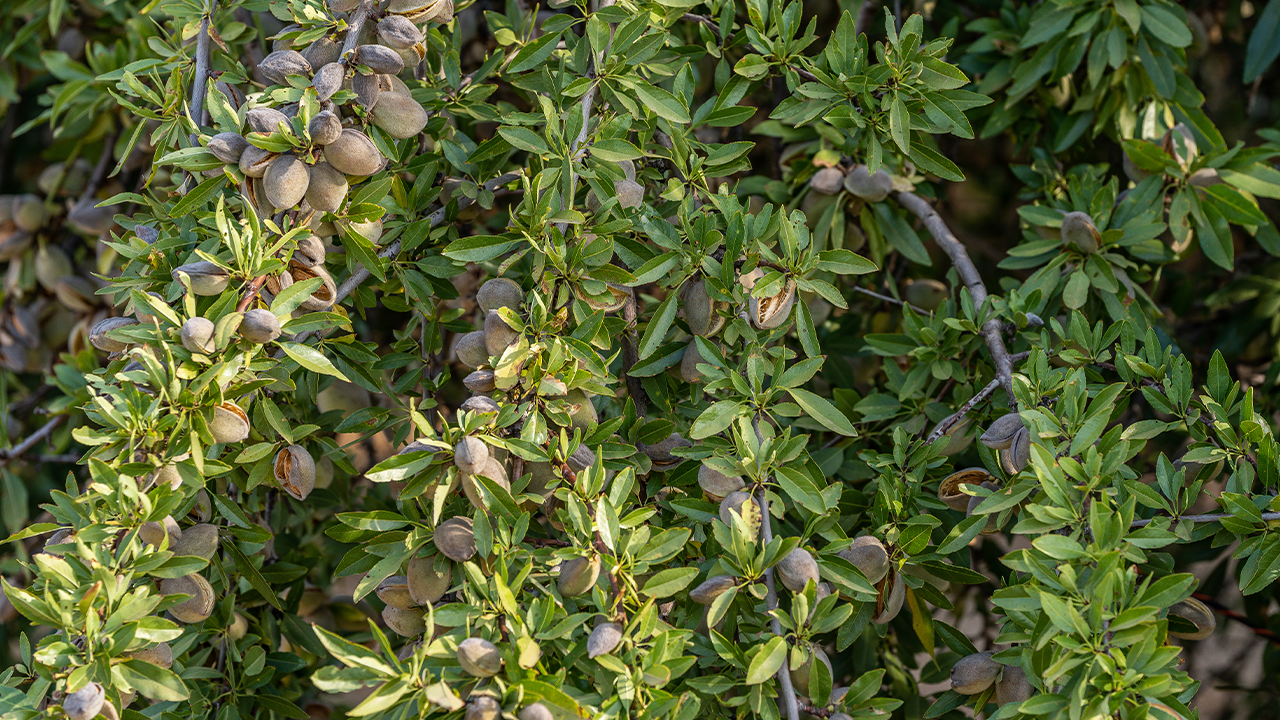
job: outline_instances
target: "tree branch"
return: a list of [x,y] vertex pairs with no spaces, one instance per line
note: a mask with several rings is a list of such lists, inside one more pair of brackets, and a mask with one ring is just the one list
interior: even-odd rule
[[[799,720],[799,703],[790,679],[789,663],[784,662],[777,674],[787,713],[788,720]],[[767,568],[764,574],[767,591],[766,600],[767,610],[771,616],[771,630],[775,636],[784,637],[780,623],[776,615],[778,604],[774,568]],[[762,485],[753,496],[761,515],[761,539],[766,547],[773,539],[768,499],[765,489]],[[760,418],[758,413],[753,419],[753,427],[758,443],[763,441],[759,426]]]
[[[992,394],[1001,383],[998,377],[992,380],[980,391],[963,404],[953,415],[947,417],[937,425],[927,438],[926,442],[931,443],[935,441],[957,424],[974,407]],[[1020,362],[1030,356],[1029,351],[1015,354],[1010,358],[1013,363]]]
[[878,3],[874,0],[863,0],[855,21],[855,37],[866,32],[867,28],[874,16]]
[[[789,663],[783,663],[777,674],[786,708],[788,720],[798,720],[799,716],[798,701],[789,676]],[[761,523],[762,541],[766,546],[774,539],[770,523],[769,504],[763,487],[756,492],[755,499],[762,516]],[[774,614],[779,606],[773,567],[766,569],[764,576],[767,590],[766,605],[769,612]],[[775,636],[783,637],[783,632],[779,621],[776,616],[771,618],[771,629]]]
[[345,55],[356,48],[364,24],[372,9],[372,5],[369,0],[365,0],[355,11],[348,24],[348,29],[340,55]]
[[[961,279],[969,290],[975,306],[980,309],[989,295],[975,265],[969,256],[965,247],[953,234],[939,215],[922,197],[910,192],[898,192],[893,194],[902,206],[917,216],[923,223],[939,247],[947,254]],[[988,347],[997,371],[996,378],[1012,402],[1014,396],[1012,381],[1013,363],[1001,335],[1001,321],[993,316],[982,325],[981,333]]]
[[11,461],[21,456],[47,437],[62,423],[66,421],[68,415],[59,415],[54,417],[20,443],[12,448],[0,451],[0,466],[6,465]]
[[[1238,517],[1231,514],[1220,513],[1216,514],[1187,515],[1178,517],[1159,516],[1158,518],[1133,520],[1129,528],[1139,528],[1150,524],[1156,519],[1163,518],[1175,521],[1188,520],[1194,522],[1214,522],[1233,517]],[[1261,514],[1262,521],[1268,521],[1280,520],[1280,512],[1269,512]],[[1244,520],[1244,518],[1238,518]]]
[[868,296],[893,304],[905,307],[909,307],[919,314],[927,316],[932,315],[932,311],[926,310],[901,300],[854,285],[853,290]]
[[191,90],[190,111],[190,119],[196,131],[190,138],[192,146],[196,144],[203,117],[206,88],[210,73],[211,38],[210,31],[211,16],[216,10],[216,0],[210,0],[208,11],[201,18],[200,31],[197,37],[195,73]]

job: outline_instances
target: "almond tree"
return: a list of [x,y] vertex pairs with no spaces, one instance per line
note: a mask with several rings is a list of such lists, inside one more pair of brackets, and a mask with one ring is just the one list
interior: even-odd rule
[[[1280,252],[1280,234],[1258,199],[1280,199],[1279,141],[1228,144],[1186,70],[1205,29],[1199,17],[1165,0],[1016,3],[970,9],[966,27],[866,1],[825,27],[787,0],[553,0],[551,8],[428,0],[198,1],[107,5],[129,39],[40,55],[56,78],[35,121],[76,142],[39,199],[5,197],[6,257],[65,305],[84,301],[83,338],[50,372],[49,420],[4,454],[6,465],[42,445],[74,444],[79,470],[9,542],[3,594],[30,626],[18,639],[20,660],[0,674],[0,716],[16,718],[245,717],[498,718],[906,717],[1189,718],[1199,682],[1181,663],[1184,644],[1211,636],[1218,616],[1186,566],[1195,553],[1237,560],[1232,578],[1244,596],[1270,597],[1280,572],[1280,469],[1267,382],[1234,378],[1221,351],[1198,363],[1165,296],[1180,263],[1196,263],[1226,293],[1237,272],[1274,295],[1275,280],[1240,266]],[[959,152],[976,137],[1003,136],[1018,157],[1020,236],[989,266],[945,215],[944,189],[968,183]],[[1263,77],[1280,46],[1280,5],[1271,2],[1257,20],[1246,83]],[[992,632],[969,638],[957,628],[958,606],[975,604]],[[47,22],[50,48],[66,8],[14,9]],[[68,279],[92,252],[102,289]],[[61,243],[63,216],[81,235]]]

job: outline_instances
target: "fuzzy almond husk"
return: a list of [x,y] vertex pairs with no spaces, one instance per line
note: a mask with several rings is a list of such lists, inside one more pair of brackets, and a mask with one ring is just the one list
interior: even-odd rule
[[386,604],[405,609],[413,608],[419,605],[413,598],[410,592],[407,577],[400,575],[387,577],[378,585],[375,591],[380,600]]
[[890,562],[887,550],[878,538],[868,535],[864,535],[855,538],[852,545],[837,554],[848,561],[860,570],[873,585],[879,582],[888,574],[890,567]]
[[991,449],[1006,449],[1010,447],[1018,431],[1023,429],[1023,424],[1019,413],[1011,412],[995,420],[979,438],[981,443]]
[[1019,666],[1005,666],[1000,680],[996,682],[994,697],[996,703],[1001,706],[1011,703],[1019,704],[1030,698],[1033,693],[1033,689],[1026,677],[1024,670]]
[[502,670],[503,660],[500,650],[491,642],[482,638],[472,637],[462,641],[458,646],[457,659],[463,670],[474,677],[485,678],[492,677]]
[[509,278],[492,278],[481,285],[476,293],[476,303],[487,313],[498,310],[505,307],[517,312],[524,299],[524,292],[519,284]]
[[213,136],[207,145],[207,149],[222,162],[232,164],[238,164],[243,153],[249,145],[246,139],[238,133],[232,132],[225,132]]
[[66,717],[70,720],[91,720],[99,715],[106,701],[105,691],[101,684],[94,682],[90,682],[75,692],[69,694],[64,697],[61,704]]
[[728,476],[703,463],[698,470],[698,482],[700,487],[710,500],[718,503],[730,494],[742,490],[746,487],[745,482],[741,476]]
[[721,501],[718,514],[722,522],[732,529],[733,523],[733,514],[740,515],[747,526],[749,533],[749,537],[757,537],[760,531],[762,519],[759,506],[751,495],[745,492],[737,491],[729,494]]
[[982,693],[995,682],[1001,671],[1001,665],[993,660],[990,652],[972,654],[960,659],[953,667],[950,675],[952,688],[955,692],[966,695],[974,695]]
[[310,175],[307,165],[292,154],[284,154],[276,158],[268,168],[263,178],[265,190],[268,199],[277,210],[293,208],[306,196]]
[[138,324],[136,318],[122,317],[112,317],[99,321],[92,326],[89,333],[89,341],[96,348],[105,352],[120,352],[127,348],[128,344],[107,336],[108,332]]
[[802,548],[795,548],[775,566],[776,573],[783,585],[793,592],[802,592],[810,581],[817,583],[820,577],[819,568],[812,554]]
[[376,173],[383,165],[384,159],[367,136],[357,130],[348,128],[343,130],[338,139],[324,147],[324,157],[327,162],[339,171],[351,176],[367,176]]
[[454,351],[459,361],[470,368],[475,369],[487,364],[490,360],[484,330],[478,330],[460,336],[455,346]]
[[476,554],[476,549],[473,526],[473,521],[468,517],[455,517],[441,523],[436,529],[434,536],[434,542],[437,548],[448,558],[457,562],[464,562],[471,559]]
[[477,436],[467,436],[456,444],[454,450],[454,462],[458,469],[465,473],[472,474],[480,471],[491,456],[487,444]]
[[238,331],[243,338],[255,344],[264,344],[276,340],[282,333],[281,325],[277,316],[269,310],[256,307],[245,312]]
[[595,585],[599,577],[602,563],[599,555],[593,555],[589,557],[578,557],[568,560],[561,564],[557,587],[561,595],[565,597],[574,597],[587,592]]
[[203,576],[196,574],[181,577],[161,580],[160,591],[162,595],[184,594],[192,597],[168,609],[169,613],[177,620],[185,624],[191,624],[203,621],[211,615],[215,600],[211,585]]
[[612,653],[620,644],[622,637],[622,627],[615,623],[603,623],[594,628],[588,639],[587,645],[588,651],[588,657],[593,659],[599,656]]
[[753,326],[759,329],[772,329],[780,326],[788,319],[796,298],[796,284],[794,279],[788,278],[782,290],[774,296],[763,298],[751,297],[749,303],[749,318]]
[[224,402],[214,408],[212,419],[209,423],[209,428],[216,442],[226,444],[241,442],[248,438],[250,429],[249,419],[247,413],[233,402]]
[[188,528],[183,532],[177,542],[172,544],[170,548],[175,555],[194,556],[210,560],[216,553],[219,546],[219,535],[217,526],[205,523],[201,523]]
[[700,604],[709,605],[719,596],[737,584],[737,578],[728,575],[712,576],[693,589],[690,593],[690,598]]
[[380,96],[372,112],[374,124],[395,139],[404,139],[417,136],[425,127],[429,119],[428,113],[422,105],[412,98],[395,92],[383,92]]
[[187,320],[181,328],[181,342],[184,348],[193,353],[210,354],[216,349],[214,344],[215,326],[213,322],[203,317],[194,317]]
[[869,173],[866,165],[858,164],[843,178],[843,187],[853,195],[870,202],[879,202],[884,200],[893,189],[893,179],[883,168],[878,170],[874,175]]
[[414,558],[408,562],[406,580],[410,596],[417,605],[424,606],[438,602],[448,590],[452,582],[452,576],[451,569],[447,560],[445,569],[438,572],[435,568],[436,556],[432,555],[425,558]]
[[425,611],[420,608],[402,608],[388,604],[383,610],[381,615],[387,627],[403,637],[415,637],[422,634],[425,630]]

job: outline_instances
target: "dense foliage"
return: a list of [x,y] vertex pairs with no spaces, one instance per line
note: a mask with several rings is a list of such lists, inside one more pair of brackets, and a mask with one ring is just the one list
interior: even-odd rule
[[[1,517],[10,535],[0,558],[0,717],[9,718],[512,718],[909,717],[1190,718],[1203,681],[1184,664],[1189,649],[1220,635],[1218,590],[1237,587],[1246,612],[1230,614],[1267,635],[1280,576],[1280,448],[1274,436],[1280,238],[1270,200],[1280,199],[1280,131],[1257,126],[1280,42],[1280,1],[1201,8],[1157,0],[805,5],[788,0],[552,0],[549,6],[443,0],[27,0],[0,11],[9,39],[0,62],[0,95],[8,108],[0,166],[17,168],[0,203],[0,258],[8,264],[0,313]],[[1226,80],[1252,120],[1220,129],[1209,59],[1245,58]],[[1258,685],[1260,718],[1274,711],[1274,679]]]

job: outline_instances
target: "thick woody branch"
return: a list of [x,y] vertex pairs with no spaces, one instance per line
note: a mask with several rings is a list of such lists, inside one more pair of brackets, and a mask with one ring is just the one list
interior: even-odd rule
[[[799,720],[799,703],[790,678],[789,663],[784,663],[777,672],[780,688],[785,705],[788,720]],[[784,637],[780,622],[776,616],[778,605],[774,568],[765,569],[764,577],[767,591],[766,598],[766,606],[771,618],[770,622],[773,635]],[[761,515],[761,539],[766,547],[773,538],[768,498],[764,487],[760,487],[753,496]],[[760,418],[758,414],[752,421],[757,441],[763,441],[759,426]]]
[[343,56],[352,51],[357,47],[359,38],[365,22],[373,8],[373,4],[369,0],[365,0],[355,11],[348,22],[348,29],[341,52]]
[[[783,663],[777,673],[781,691],[786,708],[788,720],[799,720],[799,704],[790,678],[789,663]],[[761,513],[761,523],[762,541],[767,546],[773,538],[770,522],[769,506],[765,490],[762,488],[757,491],[755,499]],[[776,588],[774,569],[770,568],[765,571],[765,581],[767,590],[766,605],[769,612],[774,614],[778,607],[778,598]],[[775,615],[770,621],[772,633],[780,637],[784,635],[779,621]]]
[[210,76],[211,35],[210,30],[211,17],[216,8],[216,0],[212,0],[207,11],[201,18],[200,30],[197,40],[195,62],[195,73],[191,90],[190,111],[190,119],[197,132],[191,136],[191,143],[195,144],[199,129],[202,124],[207,83]]
[[[941,217],[922,197],[910,192],[898,192],[894,196],[902,206],[917,216],[923,223],[937,244],[947,255],[970,293],[975,307],[981,308],[989,295],[977,269],[964,246],[949,229]],[[987,345],[996,368],[996,379],[1012,401],[1014,395],[1012,383],[1013,363],[1001,335],[1001,320],[993,317],[982,324],[981,333]]]

